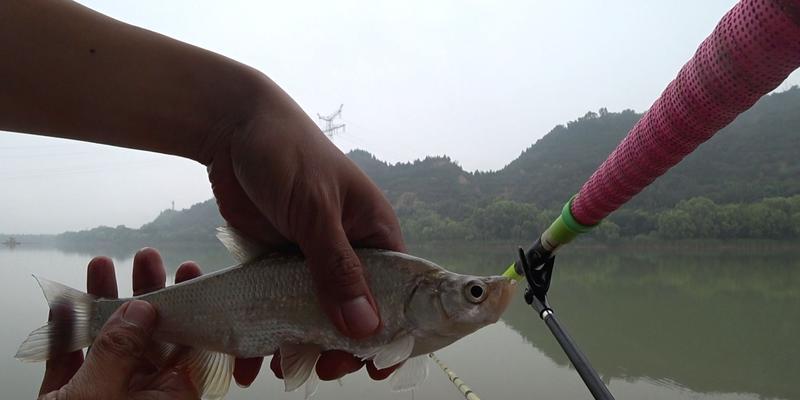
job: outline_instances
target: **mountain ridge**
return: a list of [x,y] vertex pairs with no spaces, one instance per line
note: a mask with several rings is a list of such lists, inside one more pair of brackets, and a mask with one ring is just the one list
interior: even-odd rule
[[[505,238],[506,231],[516,232],[513,236],[529,237],[545,227],[566,201],[604,160],[642,115],[630,110],[610,112],[603,108],[553,129],[523,151],[500,170],[467,172],[448,156],[431,156],[408,162],[386,163],[365,150],[355,149],[347,154],[382,190],[395,209],[407,235],[419,239],[456,238]],[[610,217],[603,236],[648,234],[664,228],[660,236],[669,237],[680,229],[689,232],[689,236],[723,231],[706,227],[686,227],[697,222],[688,219],[699,207],[715,213],[731,213],[734,206],[745,207],[734,212],[756,212],[744,206],[763,203],[759,209],[773,207],[785,213],[784,219],[792,221],[800,210],[795,208],[793,198],[800,194],[800,162],[796,161],[800,146],[800,90],[794,87],[786,91],[766,96]],[[164,211],[153,221],[136,230],[123,227],[105,228],[61,234],[62,239],[71,241],[130,235],[141,238],[198,240],[213,237],[213,228],[223,223],[212,199],[181,211]],[[734,237],[762,237],[748,232],[764,230],[749,227],[731,231]],[[778,207],[772,197],[786,198]],[[794,232],[792,225],[782,227],[780,231]],[[796,218],[800,227],[800,213]]]

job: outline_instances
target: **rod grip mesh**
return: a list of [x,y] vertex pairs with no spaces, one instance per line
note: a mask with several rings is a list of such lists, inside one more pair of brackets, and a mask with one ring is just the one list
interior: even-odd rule
[[800,65],[800,0],[743,0],[729,11],[665,90],[612,153],[581,188],[570,209],[576,221],[586,225],[594,225],[621,206],[729,123],[738,115],[752,106],[759,98],[773,90],[794,70]]

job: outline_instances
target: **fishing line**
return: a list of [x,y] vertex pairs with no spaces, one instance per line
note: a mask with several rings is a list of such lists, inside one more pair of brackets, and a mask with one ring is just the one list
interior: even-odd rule
[[451,370],[433,353],[429,353],[429,357],[435,362],[448,377],[451,382],[463,395],[465,399],[470,400],[481,400],[479,396],[459,377]]

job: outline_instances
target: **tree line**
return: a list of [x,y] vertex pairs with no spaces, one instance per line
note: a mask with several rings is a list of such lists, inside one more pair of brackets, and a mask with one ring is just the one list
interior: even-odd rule
[[[718,204],[706,197],[696,197],[680,202],[673,208],[656,211],[623,208],[607,218],[587,236],[596,240],[607,241],[625,237],[629,238],[643,236],[660,239],[800,239],[800,195],[788,197],[771,197],[752,203]],[[401,203],[396,209],[405,238],[411,241],[444,240],[530,240],[545,230],[558,215],[561,210],[539,208],[534,204],[505,199],[498,199],[480,207],[475,207],[463,220],[443,216],[419,201]]]
[[[545,229],[557,216],[563,201],[580,189],[581,185],[603,161],[641,116],[630,109],[615,113],[601,109],[556,127],[500,170],[468,172],[448,156],[432,156],[406,163],[388,163],[363,150],[352,150],[348,155],[381,189],[397,212],[405,235],[411,241],[443,239],[472,240],[529,240]],[[664,239],[729,238],[789,239],[800,237],[797,198],[800,192],[800,165],[797,161],[800,138],[800,88],[796,88],[766,96],[610,217],[588,236],[600,240],[641,236]],[[212,199],[181,211],[166,211],[140,229],[100,227],[86,231],[61,234],[58,239],[68,242],[126,241],[132,243],[159,241],[197,242],[214,240],[214,227],[224,224]]]

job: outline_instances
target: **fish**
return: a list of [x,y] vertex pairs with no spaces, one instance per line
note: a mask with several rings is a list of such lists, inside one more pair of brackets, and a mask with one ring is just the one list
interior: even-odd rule
[[392,390],[412,390],[427,378],[426,356],[498,320],[512,299],[516,281],[502,276],[473,276],[454,273],[424,259],[398,252],[376,249],[356,249],[384,324],[379,332],[367,339],[353,339],[343,336],[326,316],[314,294],[314,283],[301,255],[268,253],[260,246],[229,227],[219,228],[218,237],[239,263],[228,268],[129,299],[110,299],[100,298],[36,276],[50,308],[72,310],[70,324],[51,322],[32,332],[19,348],[15,358],[24,361],[44,361],[63,353],[89,347],[106,321],[117,308],[133,298],[147,301],[158,311],[159,320],[152,336],[158,347],[154,352],[162,361],[178,354],[204,399],[223,398],[229,389],[234,359],[267,356],[280,352],[285,391],[295,391],[305,384],[306,399],[315,394],[319,380],[314,370],[321,351],[343,350],[365,360],[371,360],[379,370],[403,363],[389,378]]

